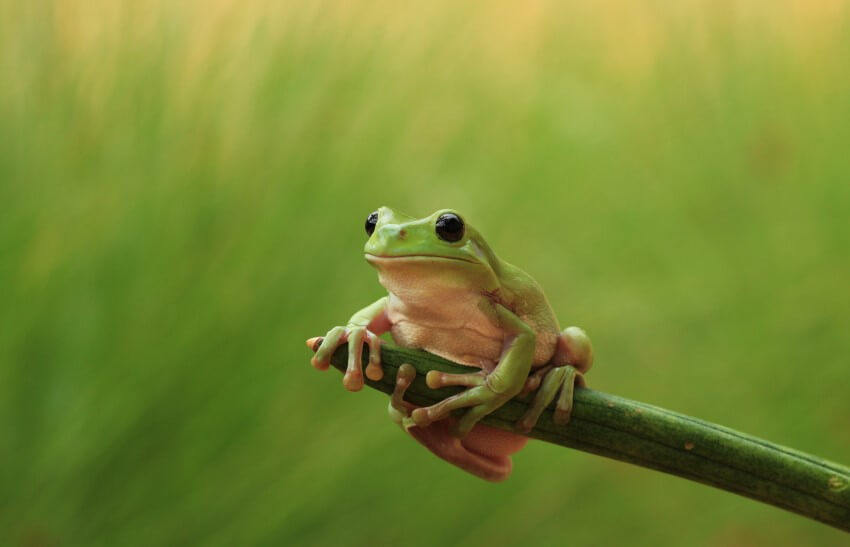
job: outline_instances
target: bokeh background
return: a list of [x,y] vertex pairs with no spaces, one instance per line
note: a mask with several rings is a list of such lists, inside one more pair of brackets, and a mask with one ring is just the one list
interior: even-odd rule
[[588,381],[596,388],[707,419],[840,462],[850,463],[850,9],[844,1],[488,2],[61,1],[0,2],[0,545],[245,545],[845,545],[849,536],[791,514],[679,479],[534,441],[515,458],[515,474],[504,484],[486,484],[436,459],[397,430],[385,415],[386,397],[371,390],[346,393],[337,372],[313,371],[304,343],[383,294],[373,271],[362,259],[365,215],[384,204],[421,216],[446,205],[462,211],[503,258],[526,269],[541,282],[563,323],[583,325],[596,343],[597,361]]

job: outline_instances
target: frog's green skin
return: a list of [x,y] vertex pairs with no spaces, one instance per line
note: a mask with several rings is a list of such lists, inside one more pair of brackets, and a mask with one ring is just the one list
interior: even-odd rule
[[[329,330],[312,361],[315,368],[327,369],[331,355],[341,343],[349,342],[349,364],[342,383],[352,392],[362,388],[361,344],[370,344],[370,361],[364,373],[373,380],[382,377],[378,336],[389,330],[397,345],[424,350],[481,369],[480,373],[452,375],[431,371],[426,380],[431,388],[453,385],[467,386],[465,391],[427,408],[416,408],[403,400],[403,394],[413,377],[412,367],[403,367],[390,408],[391,417],[436,455],[489,481],[507,478],[511,468],[510,454],[522,448],[527,438],[478,424],[479,420],[521,392],[539,388],[529,413],[517,425],[517,431],[529,431],[544,408],[559,394],[556,413],[559,422],[567,423],[572,402],[573,385],[592,365],[592,348],[585,332],[573,326],[561,332],[556,318],[539,285],[527,273],[497,257],[475,228],[463,222],[462,238],[449,242],[439,235],[435,225],[443,215],[463,216],[446,208],[420,220],[384,207],[377,211],[377,221],[364,249],[366,260],[377,269],[379,280],[389,294],[356,313],[346,326]],[[449,413],[459,408],[469,409],[457,420]]]

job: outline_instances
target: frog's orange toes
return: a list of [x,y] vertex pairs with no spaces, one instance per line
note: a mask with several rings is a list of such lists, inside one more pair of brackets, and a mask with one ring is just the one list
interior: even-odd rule
[[521,392],[520,395],[524,395],[537,390],[546,374],[551,370],[552,366],[548,365],[547,366],[541,367],[537,369],[529,375]]
[[[329,369],[329,362],[324,362],[319,359],[317,355],[314,355],[311,359],[311,365],[316,369],[322,371]],[[321,342],[318,343],[321,344]]]
[[583,375],[574,367],[569,365],[562,368],[566,369],[565,375],[557,401],[555,410],[553,416],[554,423],[558,425],[567,425],[570,421],[573,405],[575,386],[585,387],[585,381]]
[[554,399],[563,384],[564,376],[566,367],[557,367],[551,369],[545,376],[541,385],[535,394],[533,401],[528,410],[516,425],[517,429],[524,433],[530,432],[536,424],[540,416],[545,409]]
[[348,362],[346,371],[343,378],[343,384],[345,388],[350,391],[359,391],[364,386],[362,364],[362,348],[365,337],[366,329],[354,328],[348,332]]
[[447,386],[458,386],[475,387],[483,385],[485,380],[486,374],[484,371],[473,373],[455,374],[445,373],[435,370],[430,370],[426,376],[426,383],[430,389],[438,389]]
[[[343,327],[339,326],[333,328],[323,337],[319,339],[318,347],[315,350],[315,354],[311,360],[311,364],[318,370],[327,370],[330,364],[330,360],[333,354],[339,345],[345,342],[347,338],[347,330]],[[317,340],[315,338],[311,339],[315,344]]]
[[[315,353],[318,351],[324,339],[323,337],[312,337],[314,338],[307,339],[306,342],[307,347],[311,349]],[[316,356],[311,358],[311,365],[318,370],[325,370],[329,367],[329,363],[324,363],[320,362]]]
[[365,370],[366,377],[373,381],[380,381],[383,377],[383,369],[381,365],[381,339],[376,335],[370,331],[366,330],[366,341],[369,347],[369,362]]
[[414,410],[411,416],[417,426],[425,427],[448,416],[453,410],[461,408],[474,406],[484,402],[489,392],[486,387],[473,387],[453,396],[447,398],[431,406]]
[[[416,375],[416,371],[414,367],[408,363],[404,363],[399,368],[396,377],[396,381],[390,402],[391,407],[396,410],[399,414],[405,418],[409,418],[410,411],[414,406],[404,400],[404,395],[406,391],[412,383]],[[414,424],[405,424],[403,420],[399,425],[406,428]]]
[[527,433],[533,429],[542,413],[557,396],[556,407],[553,416],[553,421],[559,425],[567,425],[571,416],[575,384],[584,387],[584,381],[582,375],[571,365],[551,368],[546,374],[541,385],[537,391],[533,400],[527,411],[515,426],[520,432]]

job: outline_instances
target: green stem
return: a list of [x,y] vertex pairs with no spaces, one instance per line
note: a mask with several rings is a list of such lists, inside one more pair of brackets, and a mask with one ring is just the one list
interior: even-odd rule
[[[577,388],[575,395],[571,421],[566,427],[553,424],[551,409],[547,409],[528,436],[545,441],[672,474],[758,500],[850,532],[850,468],[756,438],[724,427],[664,409],[593,390]],[[425,374],[430,370],[459,373],[475,370],[421,351],[403,349],[384,342],[382,349],[383,378],[379,381],[366,380],[366,384],[385,393],[392,393],[398,368],[402,363],[411,363],[417,371],[417,378],[407,392],[406,399],[417,405],[430,405],[462,390],[459,386],[433,390],[424,383]],[[486,425],[513,431],[515,422],[525,413],[528,402],[517,397],[482,420]],[[347,345],[342,345],[334,354],[331,365],[344,371],[347,363]],[[364,348],[363,362],[367,362],[368,348]]]

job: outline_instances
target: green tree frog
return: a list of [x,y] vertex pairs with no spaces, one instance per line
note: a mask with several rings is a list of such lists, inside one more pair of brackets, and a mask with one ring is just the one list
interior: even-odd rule
[[[541,288],[527,273],[497,257],[480,234],[455,211],[445,208],[419,220],[384,206],[368,216],[365,225],[368,238],[364,250],[366,259],[377,271],[379,281],[389,294],[354,314],[345,326],[334,327],[324,336],[311,362],[316,369],[327,370],[331,356],[338,346],[348,341],[349,357],[342,385],[353,392],[363,387],[363,375],[377,381],[383,376],[380,360],[380,335],[388,331],[399,346],[421,349],[468,366],[479,368],[479,373],[447,374],[431,370],[425,380],[431,389],[456,384],[467,389],[430,407],[416,408],[402,397],[416,374],[411,364],[400,367],[389,409],[390,415],[404,430],[439,457],[481,478],[494,481],[506,479],[512,468],[510,455],[522,448],[528,439],[520,433],[530,431],[546,406],[556,399],[555,421],[566,425],[571,410],[574,384],[583,385],[583,375],[590,367],[594,356],[590,342],[583,330],[575,326],[562,330]],[[526,415],[516,424],[516,433],[492,428],[478,421],[516,395],[537,391]],[[363,371],[361,353],[364,342],[370,346],[369,361]],[[458,409],[467,409],[458,419],[451,414]]]

